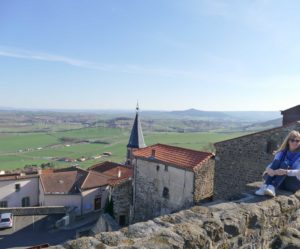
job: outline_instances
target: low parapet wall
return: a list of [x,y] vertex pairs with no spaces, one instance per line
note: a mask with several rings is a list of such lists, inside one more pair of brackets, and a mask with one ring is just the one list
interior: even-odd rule
[[84,237],[76,240],[70,241],[63,245],[54,247],[59,248],[77,249],[82,248],[98,248],[109,249],[116,248],[137,249],[135,248],[172,249],[202,248],[209,249],[261,249],[274,248],[278,249],[299,248],[300,242],[300,192],[293,195],[289,193],[282,193],[277,197],[272,199],[265,197],[257,197],[249,195],[246,199],[235,202],[230,202],[216,203],[209,206],[198,206],[176,213],[159,217],[149,221],[134,224],[117,232],[112,232],[100,233],[92,237]]
[[17,216],[41,215],[60,214],[64,214],[68,212],[70,208],[61,206],[50,207],[46,207],[42,206],[44,207],[27,207],[19,208],[21,207],[13,208],[0,208],[0,213],[11,213]]

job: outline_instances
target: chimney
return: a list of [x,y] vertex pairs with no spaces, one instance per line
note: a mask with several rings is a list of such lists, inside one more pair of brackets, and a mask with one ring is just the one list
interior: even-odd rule
[[152,149],[151,157],[154,158],[155,158],[156,151],[154,150],[156,149]]
[[118,178],[122,177],[121,176],[121,170],[119,168],[118,173]]

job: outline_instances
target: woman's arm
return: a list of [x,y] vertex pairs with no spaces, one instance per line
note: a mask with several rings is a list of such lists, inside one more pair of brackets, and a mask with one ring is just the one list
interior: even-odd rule
[[275,175],[281,175],[296,176],[300,181],[300,159],[298,159],[293,165],[293,169],[279,169],[274,171]]
[[296,160],[292,167],[294,169],[291,169],[287,170],[287,175],[290,176],[296,176],[299,180],[300,176],[300,159]]
[[289,176],[293,176],[300,177],[300,169],[294,169],[292,170],[287,170],[287,175]]

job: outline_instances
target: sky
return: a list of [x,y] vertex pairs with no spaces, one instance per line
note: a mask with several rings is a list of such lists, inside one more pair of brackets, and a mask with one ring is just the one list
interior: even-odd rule
[[263,110],[278,111],[300,104],[300,14],[300,1],[296,0],[144,0],[88,0],[0,0],[0,107],[51,109],[134,109],[138,100],[142,110],[179,110],[194,108],[202,110],[235,111]]

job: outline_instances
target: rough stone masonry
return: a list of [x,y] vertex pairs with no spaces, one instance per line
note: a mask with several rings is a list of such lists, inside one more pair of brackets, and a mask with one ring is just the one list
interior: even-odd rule
[[249,191],[248,184],[254,182],[262,180],[262,174],[267,166],[267,165],[271,163],[274,157],[273,153],[283,141],[290,131],[295,130],[300,131],[300,122],[295,122],[287,125],[271,129],[216,143],[215,145],[216,151],[216,160],[214,184],[214,199],[233,199],[245,192]]
[[273,199],[265,197],[256,197],[252,195],[250,197],[234,202],[217,203],[205,206],[196,206],[173,214],[162,216],[153,220],[134,224],[115,232],[107,232],[98,234],[94,237],[84,237],[53,248],[60,249],[64,248],[71,249],[108,249],[112,248],[133,249],[141,248],[164,249],[202,248],[209,249],[264,249],[268,248],[281,249],[285,249],[300,248],[300,192],[293,195],[286,192],[281,192],[279,196]]

